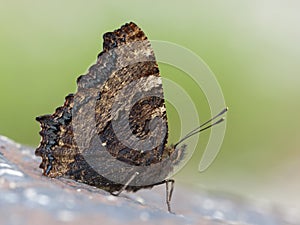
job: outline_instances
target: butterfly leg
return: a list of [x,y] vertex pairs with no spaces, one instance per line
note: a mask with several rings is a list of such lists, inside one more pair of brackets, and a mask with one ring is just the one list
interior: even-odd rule
[[[172,213],[174,213],[171,210],[171,204],[170,206],[171,202],[172,195],[173,193],[175,180],[171,179],[167,179],[166,181],[165,179],[166,189],[166,201],[168,209],[169,212]],[[170,188],[169,186],[170,183]]]
[[131,177],[119,191],[111,193],[111,194],[115,196],[119,196],[129,185],[132,181],[139,173],[140,172],[135,172]]
[[[173,193],[175,180],[173,179],[167,179],[152,185],[153,186],[164,184],[166,184],[166,202],[169,214],[170,213],[174,213],[171,210],[171,201]],[[170,183],[170,187],[169,185]]]

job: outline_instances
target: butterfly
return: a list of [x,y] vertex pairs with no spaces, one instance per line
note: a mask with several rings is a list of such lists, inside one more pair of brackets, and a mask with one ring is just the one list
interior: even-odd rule
[[142,30],[135,23],[131,22],[112,32],[108,32],[103,35],[103,51],[98,55],[96,63],[89,68],[88,73],[77,78],[77,92],[66,97],[63,106],[57,108],[53,114],[40,116],[35,119],[41,124],[41,143],[34,153],[42,158],[40,166],[45,176],[52,177],[65,177],[103,189],[115,195],[119,195],[123,190],[135,192],[142,189],[164,184],[166,185],[166,200],[168,211],[172,212],[170,204],[174,186],[174,180],[169,178],[169,175],[184,157],[186,150],[186,145],[178,145],[185,139],[209,127],[222,121],[222,119],[204,128],[200,126],[191,132],[175,145],[167,146],[168,132],[168,127],[165,103],[161,78],[153,50],[149,41]]

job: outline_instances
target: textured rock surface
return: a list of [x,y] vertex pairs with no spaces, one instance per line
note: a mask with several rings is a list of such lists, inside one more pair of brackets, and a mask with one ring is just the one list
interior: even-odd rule
[[102,190],[67,179],[52,179],[42,176],[41,171],[38,167],[41,159],[34,156],[34,149],[20,145],[1,135],[0,138],[0,224],[102,224],[201,224],[205,225],[238,224],[281,225],[287,223],[280,212],[272,207],[262,207],[246,201],[211,195],[204,193],[194,193],[176,185],[172,206],[176,214],[167,213],[165,202],[164,187],[158,187],[151,190],[142,190],[134,194],[123,193],[120,197],[115,197]]

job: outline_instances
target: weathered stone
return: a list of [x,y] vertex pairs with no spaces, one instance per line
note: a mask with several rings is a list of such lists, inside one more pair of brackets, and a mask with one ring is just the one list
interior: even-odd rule
[[158,187],[151,190],[142,190],[133,194],[124,193],[119,197],[115,197],[100,189],[67,179],[53,179],[43,176],[41,171],[38,167],[41,159],[34,156],[34,149],[16,143],[4,136],[0,136],[0,224],[38,224],[49,225],[62,223],[67,224],[169,224],[200,224],[207,225],[240,224],[278,225],[287,224],[276,211],[272,210],[263,212],[248,202],[204,193],[195,193],[187,190],[177,184],[172,203],[175,214],[168,213],[165,206],[164,197],[165,192],[164,187]]

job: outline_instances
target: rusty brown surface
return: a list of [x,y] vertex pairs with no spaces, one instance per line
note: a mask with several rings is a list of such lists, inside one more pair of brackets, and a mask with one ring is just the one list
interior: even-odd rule
[[158,187],[151,190],[142,190],[133,194],[124,193],[117,197],[112,196],[106,191],[71,180],[50,178],[42,176],[42,171],[38,167],[40,159],[34,156],[34,149],[20,145],[1,135],[0,138],[0,224],[41,224],[45,225],[60,224],[196,224],[211,225],[234,224],[247,224],[276,225],[287,224],[278,211],[260,211],[246,201],[237,201],[229,198],[188,191],[177,184],[172,203],[175,214],[168,213],[164,201],[164,187]]

